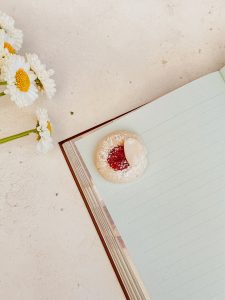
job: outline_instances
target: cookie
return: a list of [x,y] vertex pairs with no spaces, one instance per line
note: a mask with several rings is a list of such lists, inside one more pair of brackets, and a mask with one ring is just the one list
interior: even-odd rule
[[137,134],[131,132],[125,131],[117,131],[108,135],[100,141],[96,148],[95,155],[95,164],[98,171],[105,179],[111,182],[116,183],[125,183],[130,182],[136,179],[141,176],[146,168],[147,164],[147,153],[146,149],[144,145],[141,141]]

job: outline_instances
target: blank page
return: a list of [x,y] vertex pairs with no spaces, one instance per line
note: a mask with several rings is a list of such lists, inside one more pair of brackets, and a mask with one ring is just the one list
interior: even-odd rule
[[[201,78],[133,112],[86,136],[75,142],[99,192],[107,207],[128,249],[130,255],[149,293],[152,300],[208,300],[225,299],[225,84],[218,71]],[[141,178],[131,184],[113,184],[106,181],[96,171],[93,160],[93,154],[98,141],[114,130],[127,130],[136,132],[140,135],[148,149],[149,163],[147,170]]]

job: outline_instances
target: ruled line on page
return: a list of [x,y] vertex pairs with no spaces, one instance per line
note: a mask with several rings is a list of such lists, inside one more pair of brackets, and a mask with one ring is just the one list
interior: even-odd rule
[[[210,100],[214,100],[212,107],[207,107],[206,111],[202,111],[201,106],[197,108],[199,108],[199,110],[195,110],[195,107],[193,107],[193,111],[190,111],[190,116],[186,119],[185,120],[184,116],[180,116],[180,114],[177,115],[177,117],[181,117],[181,119],[179,122],[179,127],[171,128],[171,130],[167,123],[166,126],[161,126],[166,124],[165,123],[161,123],[153,128],[158,130],[162,128],[163,132],[160,134],[155,130],[149,129],[145,131],[142,132],[142,137],[144,137],[150,133],[151,133],[151,140],[153,141],[160,138],[164,136],[170,132],[174,132],[188,125],[196,116],[199,118],[206,115],[208,113],[212,113],[214,109],[218,112],[218,107],[223,108],[224,108],[225,103],[224,103],[223,99],[219,98],[216,102],[217,97],[210,98]],[[171,118],[170,122],[171,121],[177,121],[176,118]],[[218,100],[222,102],[218,104]],[[221,96],[221,93],[220,95],[217,96]],[[172,125],[174,126],[173,122]]]
[[[190,265],[185,268],[184,268],[177,270],[174,268],[176,271],[172,273],[171,270],[174,267],[179,263],[179,264],[186,259],[187,259],[187,256],[184,256],[180,259],[174,262],[172,262],[174,263],[166,266],[166,267],[168,270],[167,277],[165,277],[165,272],[164,274],[162,286],[163,285],[164,287],[170,278],[171,274],[171,272],[175,280],[178,276],[181,276],[184,272],[188,271],[193,270],[193,271],[200,267],[204,266],[206,261],[209,261],[214,264],[216,263],[216,260],[223,258],[225,259],[225,249],[223,249],[223,251],[218,252],[216,255],[214,254],[210,256],[209,254],[206,260],[204,256],[203,260],[198,258],[198,262],[195,262],[195,264],[190,266]],[[205,249],[205,247],[200,247],[202,248],[199,248],[189,254],[193,256],[200,251],[204,251]],[[222,240],[224,243],[225,237]]]
[[[206,249],[206,245],[201,245],[201,247],[200,247],[196,249],[196,248],[188,253],[188,255],[184,255],[170,263],[169,264],[164,262],[168,275],[169,276],[171,275],[171,271],[172,267],[176,267],[178,263],[180,264],[186,260],[187,258],[191,256],[194,257],[196,253],[199,253],[199,251],[203,251]],[[156,266],[160,266],[160,259],[155,259],[157,260],[149,260],[145,263],[148,263],[152,267]],[[183,250],[187,245],[194,242],[199,241],[199,237],[195,238],[195,239],[188,241],[181,246],[179,246],[179,250]],[[217,238],[212,241],[214,242],[224,242],[225,240],[225,236],[223,237],[217,237]],[[184,272],[191,268],[189,266],[185,268],[187,269],[180,269],[175,273],[178,274],[181,272]],[[194,267],[199,265],[205,262],[205,259],[202,259],[202,261],[198,259],[198,263],[196,263],[195,262]],[[218,252],[215,256],[214,254],[213,257],[221,255],[225,253],[225,249],[222,249],[224,250],[219,253]],[[219,227],[214,230],[224,230],[224,227]],[[175,250],[171,250],[171,252],[168,252],[167,255],[169,255]],[[163,276],[163,280],[165,280],[165,276]],[[210,244],[209,242],[208,247]]]
[[[175,114],[169,118],[165,120],[164,121],[159,123],[153,127],[150,128],[152,129],[148,129],[146,132],[148,131],[156,128],[160,126],[165,124],[165,123],[169,122],[173,119],[177,117],[180,117],[181,115],[193,110],[194,109],[197,107],[201,106],[203,103],[203,106],[206,102],[214,100],[215,98],[224,94],[224,92],[220,93],[216,94],[216,95],[206,99],[204,98],[202,98],[203,100],[197,104],[187,108],[183,110],[182,111]],[[144,131],[143,134],[145,133]]]
[[[131,229],[134,234],[137,233],[139,233],[137,232],[143,230],[146,228],[150,228],[154,226],[157,226],[157,221],[158,220],[154,219],[155,222],[153,224],[151,218],[147,223],[141,224],[141,227],[136,228],[133,226],[132,225]],[[215,197],[218,192],[224,191],[225,187],[223,182],[223,186],[221,186],[213,192],[208,194],[207,196],[204,196],[205,201],[206,200],[214,195]],[[159,218],[163,218],[164,221],[170,217],[171,217],[177,213],[179,212],[180,208],[179,206],[176,211],[174,210],[173,210],[167,215],[166,215]],[[189,207],[195,203],[193,199],[191,202],[189,201],[184,205],[184,209],[188,209]],[[145,235],[140,239],[139,238],[138,242],[143,243],[145,242],[148,236],[147,231]],[[216,201],[206,208],[209,208],[214,206],[217,202],[219,203],[222,201],[220,200],[218,201]],[[203,210],[199,210],[200,213]],[[225,175],[223,178],[225,179]],[[187,197],[184,198],[187,199]],[[143,215],[142,219],[144,217]],[[135,225],[138,226],[138,225],[139,224]],[[157,234],[159,233],[158,231]]]
[[[187,179],[184,180],[179,183],[175,181],[173,185],[164,192],[159,193],[155,195],[153,194],[152,193],[152,189],[153,190],[155,186],[153,186],[149,187],[145,190],[146,196],[150,190],[151,193],[151,202],[153,198],[154,199],[160,198],[161,196],[167,194],[167,193],[178,189],[178,188],[182,188],[185,184],[192,182],[195,179],[199,178],[199,176],[204,174],[211,173],[211,171],[220,169],[221,167],[225,165],[225,162],[221,163],[222,162],[218,162],[213,168],[207,168],[203,170],[197,174],[193,176],[189,175]],[[141,207],[146,203],[149,205],[149,199],[147,199],[143,201],[138,201],[138,202],[135,207],[132,207],[132,211],[134,209],[137,209]],[[176,179],[180,174],[182,177],[182,172],[178,172],[173,176],[172,176],[168,179],[165,180],[165,182],[169,182],[167,181],[175,178]],[[136,197],[136,195],[134,195],[130,196],[130,200],[131,199]],[[160,184],[164,183],[164,181],[160,182],[158,182],[158,186],[160,186]],[[146,214],[139,216],[142,217]],[[224,172],[225,175],[225,169],[223,172]],[[164,203],[161,204],[164,205]]]
[[[142,249],[144,250],[144,253],[146,253],[159,248],[166,244],[169,241],[171,241],[176,238],[180,235],[182,235],[188,232],[192,232],[208,222],[213,221],[217,218],[225,216],[225,212],[222,212],[216,215],[211,218],[209,218],[205,221],[199,223],[190,228],[186,229],[186,231],[182,231],[182,232],[173,236],[168,239],[161,242],[161,244],[159,244],[154,247],[150,247],[146,249]],[[181,223],[185,223],[187,220],[182,221],[184,222],[179,222],[176,224],[174,224],[174,226],[179,225],[181,225]],[[195,216],[199,214],[197,213],[196,213]],[[191,217],[194,216],[193,214]],[[157,233],[160,234],[160,233],[161,232]],[[225,228],[225,225],[224,226]]]
[[[188,284],[189,284],[197,279],[202,278],[206,275],[207,275],[212,272],[217,270],[221,270],[221,268],[224,272],[225,270],[225,263],[221,263],[223,264],[218,264],[220,265],[216,267],[209,270],[204,273],[199,274],[199,275],[194,277],[189,280],[184,282],[183,285],[179,285],[178,287],[178,285],[174,287],[170,290],[169,288],[168,291],[169,294],[173,292],[178,288],[179,288],[179,289]],[[225,280],[225,276],[221,279],[224,280]],[[196,293],[196,292],[195,290],[194,293],[189,293],[192,294]],[[184,296],[188,296],[187,294]],[[224,276],[224,273],[223,274]]]
[[[150,221],[150,222],[143,225],[143,224],[140,225],[142,226],[137,228],[138,225],[134,224],[137,226],[133,226],[129,229],[132,230],[133,235],[134,234],[138,234],[138,232],[143,231],[147,228],[149,229],[150,228],[153,226],[157,226],[157,221],[158,220],[154,219],[154,223]],[[139,243],[145,244],[151,236],[149,235],[147,231],[146,230],[146,234],[139,237],[137,241]],[[170,219],[175,215],[179,213],[180,208],[178,208],[175,213],[173,210],[169,215],[167,215],[162,217],[164,220],[169,219]],[[223,192],[224,194],[224,186],[219,188],[214,192],[215,195],[213,196],[216,196],[218,192]],[[189,202],[184,209],[188,209],[190,206]],[[215,204],[219,203],[222,201],[220,200],[218,201],[216,201]],[[209,197],[206,197],[203,199],[208,200]],[[213,204],[210,205],[212,206],[208,206],[208,208],[213,207]],[[191,205],[193,206],[193,202],[195,201],[192,201]],[[212,197],[212,194],[210,194],[210,197]],[[203,210],[199,210],[199,212],[201,211]],[[192,216],[195,214],[191,215]],[[159,233],[158,231],[157,234]]]

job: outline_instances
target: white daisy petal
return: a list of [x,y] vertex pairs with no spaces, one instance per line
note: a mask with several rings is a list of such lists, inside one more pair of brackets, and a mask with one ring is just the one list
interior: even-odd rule
[[51,123],[49,119],[48,114],[46,109],[38,109],[36,113],[38,121],[37,130],[39,138],[38,141],[37,148],[39,152],[46,153],[53,148],[53,140],[51,136]]
[[30,69],[30,65],[25,62],[25,58],[21,56],[17,55],[11,55],[5,60],[7,61],[3,64],[2,71],[2,75],[4,79],[7,83],[6,89],[4,92],[9,95],[12,101],[13,101],[20,107],[31,105],[38,97],[38,91],[34,81],[35,77],[34,73]]
[[4,30],[0,29],[0,68],[2,67],[1,62],[3,62],[3,61],[6,57],[7,56],[10,54],[7,48],[5,48],[5,42],[7,39],[6,34]]
[[5,34],[4,30],[0,29],[0,49],[3,49],[4,47],[4,40]]
[[2,68],[9,54],[8,50],[4,48],[4,40],[5,32],[2,30],[0,30],[0,81],[4,81],[4,78],[2,72]]
[[0,11],[0,29],[2,29],[6,31],[7,32],[13,29],[14,28],[14,24],[15,22],[13,18]]
[[7,36],[9,41],[11,45],[15,50],[16,52],[20,50],[22,46],[23,40],[23,32],[21,30],[17,29],[14,29],[10,31],[6,36]]
[[50,69],[47,71],[49,76],[53,76],[55,73],[53,69]]
[[21,48],[23,40],[23,34],[21,30],[15,28],[14,25],[14,19],[1,12],[0,13],[0,29],[4,31],[6,35],[5,38],[6,38],[5,42],[8,42],[12,48],[16,51],[19,51]]
[[0,81],[5,81],[5,79],[3,75],[2,69],[8,57],[14,53],[16,51],[14,47],[13,40],[8,37],[4,30],[0,29]]
[[44,141],[43,137],[38,143],[37,146],[37,150],[40,152],[44,153],[44,154],[51,150],[53,148],[51,136],[49,139],[45,139]]
[[54,73],[54,71],[52,69],[48,70],[46,70],[46,66],[41,63],[37,55],[35,54],[26,54],[26,56],[27,60],[31,67],[31,70],[35,73],[36,77],[36,83],[39,89],[46,93],[47,97],[50,99],[53,97],[56,91],[56,87],[55,82],[51,77]]

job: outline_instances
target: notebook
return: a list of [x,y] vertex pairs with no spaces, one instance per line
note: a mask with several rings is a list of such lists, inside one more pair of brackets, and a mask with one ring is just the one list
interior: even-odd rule
[[[225,299],[225,78],[225,68],[194,81],[156,100],[130,112],[61,142],[60,146],[104,247],[123,290],[126,299],[177,300],[218,300]],[[148,150],[148,166],[143,176],[131,183],[121,184],[110,183],[100,176],[95,166],[93,156],[97,143],[105,136],[116,130],[126,130],[138,133]]]

